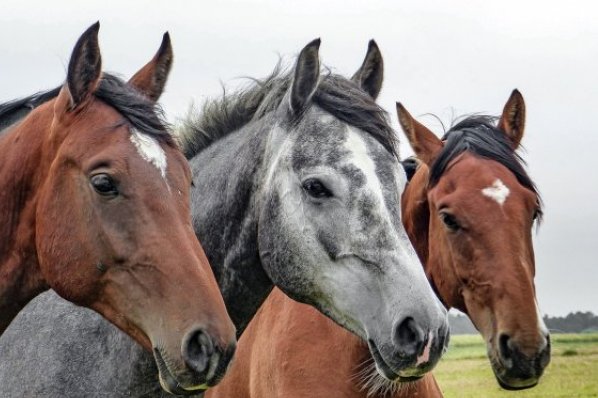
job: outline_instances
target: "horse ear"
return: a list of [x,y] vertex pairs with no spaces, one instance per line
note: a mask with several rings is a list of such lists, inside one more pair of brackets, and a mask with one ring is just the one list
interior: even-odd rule
[[402,104],[397,102],[396,105],[399,122],[408,139],[409,142],[417,157],[427,165],[431,166],[434,161],[443,147],[442,141],[432,132],[412,117]]
[[72,52],[68,67],[67,78],[67,87],[70,97],[70,109],[74,109],[82,105],[93,93],[97,87],[101,74],[101,56],[98,41],[98,33],[100,25],[98,21],[86,30],[78,40]]
[[163,36],[162,42],[155,56],[130,79],[128,83],[139,91],[153,102],[157,102],[163,91],[170,71],[172,66],[173,58],[173,52],[170,37],[167,31]]
[[369,43],[367,52],[363,63],[351,79],[373,98],[376,99],[380,93],[383,81],[384,69],[383,59],[379,48],[373,38]]
[[311,99],[316,90],[320,72],[319,54],[320,38],[314,40],[305,46],[300,53],[296,63],[290,96],[290,103],[291,111],[296,114],[303,111]]
[[498,123],[498,127],[512,140],[513,149],[515,149],[519,146],[524,133],[526,109],[525,108],[525,103],[522,94],[516,89],[514,89],[503,110],[503,112]]

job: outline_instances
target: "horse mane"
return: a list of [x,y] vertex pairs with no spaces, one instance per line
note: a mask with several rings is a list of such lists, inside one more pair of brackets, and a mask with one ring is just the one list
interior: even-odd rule
[[[294,75],[288,71],[283,71],[279,63],[268,77],[261,79],[250,78],[250,85],[228,95],[225,90],[221,98],[206,101],[199,112],[191,110],[186,118],[182,120],[178,131],[183,150],[187,158],[191,158],[215,142],[236,131],[250,122],[262,118],[277,109],[288,91]],[[320,80],[311,102],[346,123],[367,132],[397,158],[397,136],[388,121],[387,112],[377,105],[373,98],[364,92],[355,82],[327,70],[321,76]]]
[[[132,127],[141,133],[151,136],[170,145],[175,145],[175,141],[169,131],[169,126],[165,119],[162,108],[145,97],[123,80],[111,74],[104,73],[93,96],[117,110],[127,121]],[[57,97],[62,87],[60,86],[50,90],[37,93],[27,97],[0,104],[0,126],[8,120],[7,127],[16,122],[37,107],[48,101]]]
[[56,97],[60,91],[60,87],[59,87],[46,91],[38,92],[27,97],[13,100],[0,104],[0,134],[13,124],[20,120],[32,110],[44,103]]
[[524,169],[525,162],[517,152],[513,150],[512,142],[506,134],[495,125],[498,118],[494,116],[476,114],[464,118],[448,130],[442,138],[445,143],[442,150],[430,168],[429,186],[432,187],[437,184],[440,178],[454,159],[465,151],[472,153],[477,156],[499,162],[513,173],[521,184],[536,194],[539,203],[538,220],[542,214],[541,208],[542,204],[541,197],[535,184]]

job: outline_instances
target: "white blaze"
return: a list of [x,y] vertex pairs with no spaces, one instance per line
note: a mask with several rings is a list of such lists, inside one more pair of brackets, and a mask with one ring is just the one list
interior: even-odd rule
[[349,128],[347,139],[344,144],[345,148],[352,154],[350,161],[364,173],[366,181],[366,185],[369,189],[377,197],[380,208],[384,208],[384,198],[380,182],[376,173],[376,166],[368,151],[366,144],[360,135],[351,128]]
[[[392,225],[391,215],[385,203],[381,182],[376,172],[376,166],[374,161],[368,152],[366,143],[358,131],[350,127],[346,139],[344,146],[351,154],[349,160],[352,164],[361,170],[365,176],[366,182],[366,189],[376,197],[376,204],[380,217],[386,220],[388,228]],[[403,253],[407,257],[402,265],[415,270],[416,273],[423,275],[421,264],[410,242],[404,229],[402,229],[394,236],[399,242],[400,249]],[[406,177],[404,173],[397,173],[398,182],[405,183]],[[400,207],[400,201],[395,205]],[[397,161],[397,171],[399,166]]]
[[489,187],[482,189],[482,194],[497,202],[498,204],[502,206],[506,200],[510,193],[510,191],[500,179],[496,179],[493,184]]
[[134,129],[131,130],[130,140],[135,146],[138,152],[142,158],[154,166],[159,170],[162,177],[165,178],[167,165],[166,154],[156,139],[152,138],[151,136],[145,135]]

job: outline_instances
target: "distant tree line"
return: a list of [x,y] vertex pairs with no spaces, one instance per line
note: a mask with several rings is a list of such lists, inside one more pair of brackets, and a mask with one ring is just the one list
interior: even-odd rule
[[544,321],[551,332],[562,333],[573,333],[594,332],[598,332],[598,316],[597,316],[591,312],[579,312],[570,313],[564,317],[556,317],[544,316]]
[[[563,317],[558,317],[544,316],[544,322],[550,331],[556,333],[573,333],[598,332],[598,316],[590,312],[583,312],[579,311],[570,313]],[[450,313],[449,320],[452,334],[474,334],[478,332],[467,316],[460,314],[456,314]]]

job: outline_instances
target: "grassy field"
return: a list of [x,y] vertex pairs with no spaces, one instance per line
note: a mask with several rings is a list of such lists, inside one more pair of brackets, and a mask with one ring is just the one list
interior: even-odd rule
[[552,349],[552,357],[551,362],[538,386],[529,390],[512,392],[501,390],[495,380],[487,358],[484,344],[480,336],[474,335],[462,335],[452,336],[449,350],[445,355],[434,374],[443,391],[446,398],[487,398],[499,397],[524,398],[539,398],[564,397],[568,398],[583,397],[598,397],[598,333],[591,334],[555,334],[551,335]]

